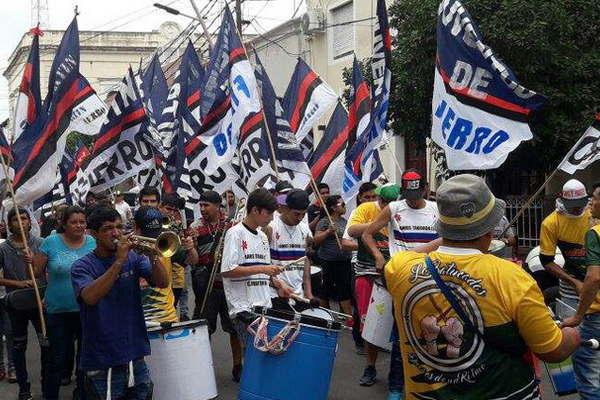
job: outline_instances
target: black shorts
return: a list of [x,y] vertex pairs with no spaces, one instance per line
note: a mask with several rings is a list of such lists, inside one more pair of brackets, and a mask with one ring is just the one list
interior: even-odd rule
[[342,301],[352,300],[352,269],[351,260],[341,260],[333,261],[323,260],[322,265],[321,263],[323,274],[323,287],[321,293],[321,298],[325,300]]

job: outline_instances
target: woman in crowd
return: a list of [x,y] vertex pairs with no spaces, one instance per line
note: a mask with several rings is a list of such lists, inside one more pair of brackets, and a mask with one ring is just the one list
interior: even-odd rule
[[335,234],[337,231],[337,237],[342,238],[347,222],[343,217],[346,211],[344,202],[340,195],[334,195],[329,197],[325,201],[325,205],[335,225],[331,225],[328,218],[324,218],[319,221],[317,225],[314,240],[315,245],[318,246],[318,255],[322,262],[324,287],[321,296],[323,306],[329,309],[329,300],[340,302],[343,313],[352,314],[351,300],[352,296],[352,275],[351,252],[342,250],[339,246]]
[[[54,234],[45,239],[40,249],[41,253],[36,255],[34,261],[36,269],[46,269],[48,277],[48,284],[45,296],[45,301],[47,316],[48,335],[52,351],[54,368],[49,375],[48,390],[47,395],[49,399],[57,399],[63,371],[67,361],[68,349],[73,346],[75,340],[79,341],[81,328],[80,323],[79,306],[75,297],[71,281],[71,265],[77,260],[95,249],[95,241],[91,236],[86,234],[86,220],[85,211],[77,206],[69,206],[62,215],[61,226],[62,233]],[[82,388],[82,378],[78,372],[77,377],[78,389]]]

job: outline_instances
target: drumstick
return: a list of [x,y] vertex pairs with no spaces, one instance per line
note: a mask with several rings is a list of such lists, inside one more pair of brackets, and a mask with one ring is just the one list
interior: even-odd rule
[[308,257],[304,256],[300,258],[290,262],[287,264],[285,265],[289,265],[296,264],[304,262],[307,258]]
[[[352,315],[347,314],[339,312],[322,307],[319,306],[318,308],[331,313],[341,316],[346,319],[353,319]],[[292,293],[291,298],[298,301],[299,301],[303,303],[310,304],[310,300]]]

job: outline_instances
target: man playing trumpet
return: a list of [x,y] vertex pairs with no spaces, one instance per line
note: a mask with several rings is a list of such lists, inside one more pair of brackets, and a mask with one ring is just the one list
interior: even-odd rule
[[[123,235],[121,218],[116,210],[106,207],[96,207],[88,217],[88,229],[96,241],[96,249],[73,264],[71,274],[75,294],[80,306],[82,330],[82,340],[80,366],[85,375],[87,399],[105,399],[109,384],[113,398],[121,398],[128,394],[129,398],[142,400],[151,395],[152,385],[144,357],[151,353],[143,314],[139,281],[142,278],[159,288],[167,288],[169,284],[169,276],[158,251],[152,248],[148,249],[149,257],[131,251],[131,243],[128,237]],[[133,387],[128,387],[130,369],[133,371]]]
[[[184,237],[181,241],[175,233],[167,234],[163,230],[163,214],[156,208],[142,205],[136,212],[134,218],[134,234],[129,241],[134,243],[135,250],[142,253],[151,255],[157,251],[157,247],[163,250],[158,252],[160,260],[165,267],[168,276],[169,282],[165,288],[152,286],[144,279],[140,280],[142,291],[142,301],[145,319],[148,324],[171,322],[179,322],[175,306],[174,292],[172,288],[173,276],[173,262],[184,263],[197,263],[197,255],[193,241],[190,237]],[[140,241],[140,237],[145,238]],[[154,239],[154,241],[145,239]]]

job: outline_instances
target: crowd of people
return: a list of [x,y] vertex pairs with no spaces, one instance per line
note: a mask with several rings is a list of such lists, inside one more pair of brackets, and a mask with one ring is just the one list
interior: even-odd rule
[[[505,216],[505,203],[493,195],[482,179],[468,173],[450,178],[438,188],[435,199],[430,199],[427,180],[415,169],[402,174],[400,185],[363,183],[352,208],[325,184],[318,184],[319,197],[281,180],[272,190],[255,189],[242,204],[232,193],[202,192],[198,205],[201,218],[187,221],[183,215],[184,200],[151,187],[141,188],[135,206],[128,204],[121,193],[112,198],[89,193],[84,206],[61,206],[35,230],[33,218],[26,209],[14,208],[6,213],[7,238],[0,246],[0,293],[5,295],[0,307],[0,337],[6,337],[6,349],[0,340],[0,379],[19,384],[19,400],[33,399],[25,355],[29,325],[35,328],[39,347],[43,399],[58,399],[61,386],[69,385],[75,370],[74,399],[146,399],[152,392],[152,380],[144,358],[151,353],[146,329],[191,319],[206,319],[210,336],[216,332],[218,323],[230,339],[232,380],[240,382],[249,325],[256,319],[255,306],[290,312],[312,307],[338,308],[353,317],[344,323],[352,329],[356,352],[365,356],[364,370],[356,384],[369,387],[378,381],[377,361],[380,348],[362,338],[361,334],[375,284],[387,288],[393,299],[395,319],[388,379],[389,400],[408,398],[487,398],[540,399],[534,358],[556,363],[572,355],[577,387],[583,399],[600,398],[600,354],[579,345],[582,340],[600,337],[600,226],[591,222],[600,217],[600,185],[593,186],[590,201],[585,186],[575,179],[566,183],[556,204],[556,210],[545,219],[541,228],[540,260],[551,277],[560,283],[560,297],[573,310],[559,326],[549,312],[538,284],[528,272],[510,260],[516,237]],[[167,230],[179,236],[171,255],[148,239],[161,237]],[[34,300],[29,265],[43,294],[43,322]],[[498,257],[488,253],[493,239],[503,241],[508,251]],[[556,264],[556,249],[561,249],[566,265]],[[322,278],[315,280],[310,267],[321,267]],[[187,308],[192,291],[194,298],[193,311]]]

